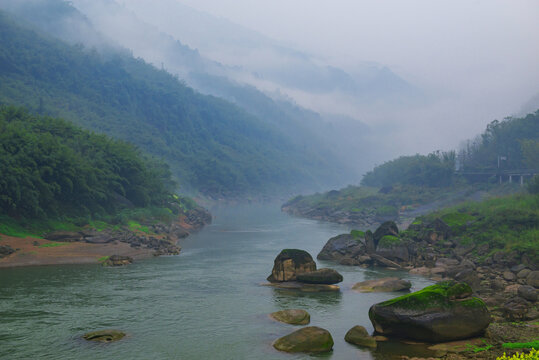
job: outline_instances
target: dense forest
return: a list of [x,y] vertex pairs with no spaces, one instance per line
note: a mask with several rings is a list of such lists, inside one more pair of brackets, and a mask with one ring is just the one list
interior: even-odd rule
[[277,129],[224,100],[199,94],[165,71],[157,69],[121,51],[112,50],[105,54],[85,49],[81,46],[71,46],[23,27],[5,13],[0,13],[0,103],[22,105],[39,114],[63,118],[86,128],[134,143],[143,150],[168,162],[173,174],[179,181],[184,191],[197,191],[209,197],[235,196],[276,191],[296,191],[300,188],[315,188],[334,181],[339,164],[293,143]]
[[49,117],[33,116],[23,109],[15,107],[1,106],[0,111],[0,202],[0,214],[7,215],[13,218],[48,218],[69,216],[69,218],[112,214],[124,208],[147,207],[166,207],[175,202],[176,198],[171,193],[175,186],[166,165],[144,156],[133,146],[127,143],[81,129],[63,120]]
[[[455,170],[462,172],[481,172],[526,169],[539,170],[539,111],[522,118],[507,118],[502,121],[495,120],[488,124],[486,130],[472,141],[468,141],[463,149],[458,152],[434,152],[428,155],[403,156],[378,166],[364,175],[361,184],[367,186],[415,185],[419,186],[440,187],[453,185],[457,181],[462,178],[455,174]],[[484,177],[466,177],[467,181],[484,181]]]

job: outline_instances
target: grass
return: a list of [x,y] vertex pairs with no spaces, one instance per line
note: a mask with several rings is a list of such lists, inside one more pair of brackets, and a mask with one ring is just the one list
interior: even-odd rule
[[52,243],[48,243],[40,245],[39,244],[39,248],[51,248],[68,245],[70,243],[62,242],[50,242]]
[[98,257],[97,262],[102,263],[108,260],[110,256],[104,256],[99,258]]
[[502,344],[503,348],[514,349],[534,349],[539,350],[539,339],[534,341],[523,343],[506,343]]

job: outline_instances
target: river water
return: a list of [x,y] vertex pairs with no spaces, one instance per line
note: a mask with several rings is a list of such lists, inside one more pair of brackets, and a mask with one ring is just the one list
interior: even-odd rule
[[[162,257],[139,261],[127,267],[107,268],[96,265],[50,266],[0,269],[0,359],[308,359],[309,355],[279,353],[270,345],[274,340],[298,328],[270,320],[266,314],[286,308],[301,308],[310,312],[312,325],[323,327],[331,332],[335,342],[334,351],[317,357],[327,359],[381,359],[394,352],[415,355],[416,350],[388,343],[375,352],[358,348],[343,341],[346,331],[357,324],[373,331],[367,312],[372,304],[399,295],[393,293],[361,294],[351,291],[351,286],[358,281],[396,275],[411,280],[415,291],[431,283],[427,280],[399,272],[348,267],[329,262],[317,261],[318,267],[333,267],[345,277],[340,292],[308,294],[276,289],[260,285],[271,272],[274,258],[283,248],[297,248],[306,250],[315,257],[329,238],[351,229],[342,226],[291,217],[279,211],[277,204],[223,207],[212,210],[215,222],[181,242],[182,252],[180,256]],[[80,336],[86,332],[110,328],[121,329],[129,335],[117,343],[97,344],[81,340]]]

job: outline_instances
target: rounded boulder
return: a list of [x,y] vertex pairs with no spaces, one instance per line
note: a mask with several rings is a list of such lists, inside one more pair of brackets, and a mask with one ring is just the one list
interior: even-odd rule
[[314,326],[310,326],[298,330],[290,334],[276,340],[273,344],[274,348],[280,351],[292,353],[317,353],[328,352],[332,350],[334,343],[332,336],[327,330]]

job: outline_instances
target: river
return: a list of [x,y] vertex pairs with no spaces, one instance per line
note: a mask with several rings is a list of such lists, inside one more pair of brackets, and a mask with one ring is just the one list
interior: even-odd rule
[[[340,292],[308,294],[276,289],[260,285],[271,272],[274,258],[284,248],[303,248],[315,257],[329,238],[351,229],[342,226],[291,217],[280,212],[278,204],[213,208],[214,223],[181,242],[181,255],[143,260],[126,267],[108,268],[95,265],[71,265],[0,269],[0,359],[305,359],[311,356],[281,353],[273,349],[271,342],[298,328],[270,320],[266,314],[286,308],[300,308],[311,312],[311,325],[323,327],[331,332],[335,342],[334,350],[328,354],[315,357],[327,359],[365,359],[382,358],[393,352],[390,342],[376,352],[360,349],[343,341],[346,331],[355,325],[362,325],[372,332],[367,310],[372,304],[396,296],[390,293],[360,294],[352,291],[351,286],[358,281],[394,275],[411,280],[415,291],[424,287],[431,281],[402,272],[364,269],[344,266],[329,262],[317,261],[318,267],[333,267],[344,276]],[[121,329],[129,335],[118,343],[98,344],[81,340],[80,336],[86,332],[109,328]],[[404,352],[401,346],[395,352]]]

